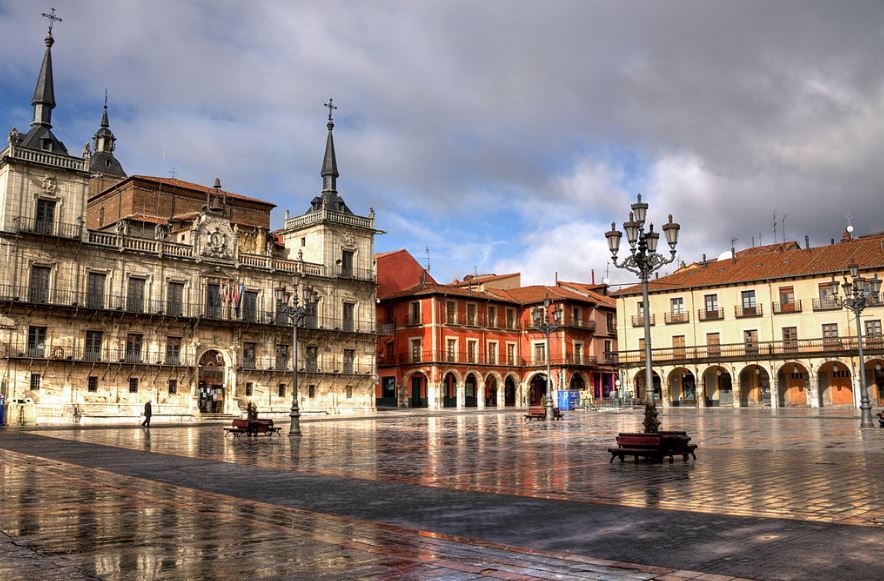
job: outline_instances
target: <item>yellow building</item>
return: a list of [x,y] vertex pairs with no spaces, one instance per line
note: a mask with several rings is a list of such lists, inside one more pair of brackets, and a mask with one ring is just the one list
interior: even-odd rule
[[[673,274],[650,281],[650,313],[654,391],[664,406],[733,407],[860,406],[860,379],[856,323],[853,313],[837,305],[832,297],[852,262],[858,265],[862,277],[884,276],[884,233],[852,239],[846,232],[842,241],[824,246],[802,248],[791,242],[747,249],[713,260],[684,265]],[[620,368],[623,391],[645,398],[644,334],[641,289],[639,284],[617,293],[618,341],[621,350],[615,356]],[[872,405],[884,405],[884,343],[882,339],[883,304],[880,294],[868,297],[868,305],[861,317],[866,373]]]

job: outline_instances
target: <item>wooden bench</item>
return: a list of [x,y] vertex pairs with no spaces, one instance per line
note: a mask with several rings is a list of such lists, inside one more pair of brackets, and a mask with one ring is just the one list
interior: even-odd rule
[[251,421],[247,419],[233,419],[232,426],[224,428],[225,436],[232,433],[236,438],[243,434],[250,437],[266,434],[268,437],[274,435],[280,436],[281,428],[273,426],[273,419],[262,419],[255,421]]
[[530,419],[545,420],[546,418],[546,413],[544,408],[529,408],[528,413],[524,417],[526,421]]
[[[529,408],[528,413],[524,417],[526,421],[530,419],[545,420],[546,418],[546,408]],[[563,415],[558,407],[553,407],[553,419],[558,420],[563,420],[564,416]]]
[[623,462],[625,456],[633,456],[637,462],[640,456],[662,462],[663,457],[669,457],[670,462],[674,462],[674,455],[681,455],[686,462],[689,455],[696,459],[695,451],[697,444],[690,444],[690,438],[684,431],[664,431],[655,433],[620,433],[616,438],[618,446],[607,449],[611,455],[610,464],[616,456]]

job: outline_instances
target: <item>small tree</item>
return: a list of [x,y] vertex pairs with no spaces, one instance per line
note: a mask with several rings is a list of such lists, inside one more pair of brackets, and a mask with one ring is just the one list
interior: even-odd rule
[[658,418],[658,412],[656,407],[650,401],[645,403],[645,416],[643,421],[644,433],[655,433],[659,431],[660,421]]

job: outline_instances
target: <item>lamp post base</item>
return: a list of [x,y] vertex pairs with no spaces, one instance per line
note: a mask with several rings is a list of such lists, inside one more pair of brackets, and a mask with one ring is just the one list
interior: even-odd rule
[[300,413],[298,409],[293,407],[290,414],[290,425],[289,436],[292,437],[301,436],[300,421]]
[[870,402],[864,398],[860,406],[861,415],[861,419],[860,428],[870,428],[874,427],[874,423],[871,411],[872,409]]

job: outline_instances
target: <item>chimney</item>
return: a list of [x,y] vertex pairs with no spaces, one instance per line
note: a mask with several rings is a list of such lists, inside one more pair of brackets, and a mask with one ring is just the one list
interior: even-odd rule
[[592,285],[594,285],[596,284],[594,268],[591,271],[591,281]]
[[731,250],[731,255],[732,263],[735,263],[736,261],[736,255],[734,246],[732,246],[730,250]]
[[808,234],[806,234],[805,237],[805,249],[810,249],[810,239]]
[[555,283],[558,284],[558,273],[556,270],[555,275]]
[[702,256],[702,265],[705,267],[707,264],[706,254],[704,253]]
[[834,238],[831,238],[830,240],[830,244],[833,245],[834,245],[835,241]]

